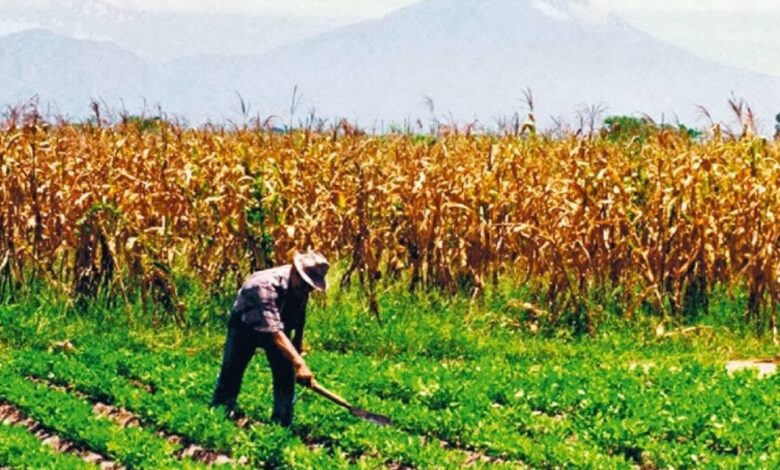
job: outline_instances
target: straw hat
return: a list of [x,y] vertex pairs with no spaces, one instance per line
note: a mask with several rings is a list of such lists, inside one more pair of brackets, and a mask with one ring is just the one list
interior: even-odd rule
[[310,285],[315,289],[319,291],[325,291],[327,287],[326,275],[329,267],[329,263],[323,255],[315,251],[310,250],[305,253],[296,252],[294,255],[294,266],[306,283]]

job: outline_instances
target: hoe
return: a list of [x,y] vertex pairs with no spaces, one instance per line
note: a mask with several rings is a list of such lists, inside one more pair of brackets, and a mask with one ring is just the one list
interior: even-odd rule
[[392,424],[391,420],[387,417],[377,414],[355,407],[343,398],[327,389],[315,381],[311,381],[310,389],[337,404],[349,410],[351,414],[362,419],[381,426],[388,426]]

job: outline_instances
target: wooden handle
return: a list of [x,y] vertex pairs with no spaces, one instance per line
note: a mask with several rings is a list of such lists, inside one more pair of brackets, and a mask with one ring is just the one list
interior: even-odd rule
[[317,393],[334,402],[350,410],[354,407],[350,403],[343,398],[320,385],[318,382],[312,381],[310,388]]

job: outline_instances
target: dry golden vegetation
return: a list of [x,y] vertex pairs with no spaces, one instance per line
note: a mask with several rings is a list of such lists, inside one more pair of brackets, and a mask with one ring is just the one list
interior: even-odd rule
[[344,127],[328,132],[298,131],[285,134],[256,129],[190,129],[161,122],[149,129],[133,122],[108,126],[45,123],[33,115],[5,120],[0,131],[0,288],[6,296],[38,280],[77,297],[103,295],[119,299],[139,295],[176,313],[178,302],[172,273],[188,273],[216,289],[232,287],[250,270],[289,260],[291,250],[314,246],[332,258],[348,261],[344,278],[359,277],[375,307],[377,282],[398,278],[412,289],[434,287],[449,291],[466,290],[476,295],[502,276],[526,287],[534,301],[524,305],[532,314],[590,322],[589,302],[617,302],[630,318],[641,304],[673,317],[704,307],[714,286],[744,289],[749,299],[745,313],[765,328],[774,327],[775,305],[779,299],[780,153],[776,144],[754,137],[693,139],[675,130],[658,131],[640,139],[527,136],[448,135],[437,138],[406,135],[366,136]]

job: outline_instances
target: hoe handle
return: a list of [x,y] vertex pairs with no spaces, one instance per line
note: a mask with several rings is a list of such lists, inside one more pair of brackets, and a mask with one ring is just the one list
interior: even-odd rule
[[317,393],[339,405],[351,410],[353,407],[350,403],[340,396],[336,394],[325,388],[315,381],[312,381],[310,388]]

